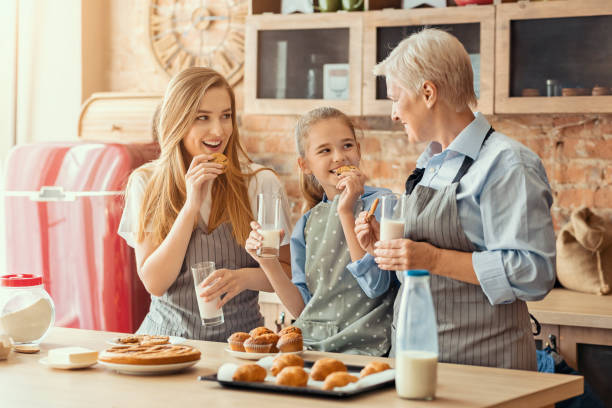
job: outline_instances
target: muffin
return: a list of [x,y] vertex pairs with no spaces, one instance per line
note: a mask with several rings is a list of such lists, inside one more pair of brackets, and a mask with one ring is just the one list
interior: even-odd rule
[[290,367],[292,366],[303,367],[304,365],[304,360],[300,356],[293,354],[281,354],[273,360],[273,364],[270,370],[271,373],[274,377],[286,367]]
[[251,353],[266,353],[270,352],[272,344],[269,339],[262,336],[256,337],[249,337],[243,344],[245,351]]
[[339,371],[341,372],[334,372],[328,375],[325,379],[323,386],[323,390],[332,390],[336,387],[341,387],[345,386],[350,383],[358,381],[358,378],[354,376],[349,374],[350,373]]
[[391,368],[389,364],[381,362],[373,361],[369,363],[360,371],[360,378],[366,377],[366,376],[387,370]]
[[299,387],[306,387],[308,380],[308,375],[302,367],[294,366],[290,366],[282,369],[282,371],[277,375],[276,380],[276,384],[279,385]]
[[326,379],[326,377],[332,373],[340,371],[343,372],[347,372],[347,368],[341,361],[331,358],[323,358],[316,361],[312,367],[310,375],[313,380],[322,381]]
[[299,334],[302,335],[302,332],[300,328],[293,326],[288,326],[278,332],[278,335],[281,336],[286,335],[284,334],[294,333],[294,332]]
[[272,331],[267,328],[262,326],[263,327],[259,327],[252,329],[249,333],[249,335],[252,337],[257,337],[263,334],[273,333]]
[[278,353],[279,349],[276,346],[277,341],[278,343],[279,337],[277,334],[273,333],[267,333],[259,336],[256,336],[262,338],[271,344],[271,346],[269,352],[272,353]]
[[242,332],[234,332],[228,339],[228,344],[231,350],[236,351],[244,352],[245,350],[243,343],[250,337],[248,333]]
[[296,332],[291,332],[293,333],[288,333],[281,336],[277,343],[277,347],[282,352],[297,352],[303,350],[303,339],[302,335]]
[[258,382],[263,382],[267,374],[266,369],[256,364],[247,364],[237,368],[232,377],[233,381]]

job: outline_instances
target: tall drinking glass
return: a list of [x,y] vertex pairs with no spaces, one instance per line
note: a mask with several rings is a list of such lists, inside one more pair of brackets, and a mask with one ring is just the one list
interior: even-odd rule
[[280,239],[280,223],[281,201],[280,195],[276,194],[260,193],[258,196],[258,222],[262,228],[258,231],[263,237],[262,245],[257,251],[258,257],[269,258],[278,257],[279,253]]
[[200,314],[201,320],[203,326],[216,326],[224,323],[224,319],[223,310],[217,308],[217,305],[221,297],[219,297],[207,302],[199,295],[209,287],[201,288],[200,285],[206,278],[216,270],[214,262],[202,262],[196,264],[191,267]]
[[380,241],[404,238],[405,230],[405,196],[403,195],[392,193],[382,195],[381,221],[380,228]]

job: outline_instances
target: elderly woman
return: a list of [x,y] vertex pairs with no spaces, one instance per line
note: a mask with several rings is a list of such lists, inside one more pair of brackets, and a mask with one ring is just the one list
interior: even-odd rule
[[[473,113],[469,107],[476,102],[470,60],[463,46],[454,36],[438,29],[426,29],[405,39],[374,70],[374,74],[386,76],[388,97],[392,100],[392,119],[401,122],[410,142],[430,142],[418,160],[416,169],[406,182],[407,205],[406,238],[379,242],[379,226],[373,218],[366,224],[363,212],[356,221],[355,230],[361,245],[370,255],[361,262],[376,262],[382,270],[428,269],[431,274],[431,288],[437,317],[440,354],[438,359],[443,362],[532,370],[536,369],[535,347],[526,301],[543,299],[555,282],[555,241],[550,211],[552,195],[541,160],[525,146],[494,130],[483,115]],[[355,276],[367,295],[374,298],[386,291],[394,275],[371,267],[369,275]],[[395,303],[394,328],[400,301],[399,296]]]

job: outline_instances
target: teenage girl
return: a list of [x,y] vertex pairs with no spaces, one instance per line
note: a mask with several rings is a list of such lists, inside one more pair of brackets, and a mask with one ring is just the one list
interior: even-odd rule
[[[387,353],[390,347],[390,326],[395,291],[389,291],[373,300],[365,295],[352,274],[365,274],[369,268],[378,268],[373,261],[359,262],[366,252],[359,246],[354,230],[355,215],[363,209],[369,209],[375,199],[388,190],[364,186],[365,177],[359,169],[360,149],[352,122],[345,114],[333,108],[324,107],[311,111],[299,119],[295,131],[300,172],[300,185],[308,209],[295,226],[290,240],[292,280],[284,272],[276,259],[256,258],[284,305],[297,318],[295,325],[301,328],[306,346],[313,350],[373,355],[379,356]],[[246,243],[246,249],[254,258],[263,238],[257,231],[260,226],[255,222],[251,222],[252,231]],[[337,170],[344,166],[354,166],[353,170],[338,174]]]
[[[258,290],[273,290],[263,272],[243,248],[250,231],[249,222],[253,218],[257,194],[261,192],[282,193],[282,186],[273,172],[251,162],[240,145],[233,91],[225,79],[214,70],[199,67],[188,69],[178,74],[170,81],[160,110],[158,131],[161,153],[158,159],[135,170],[128,183],[125,207],[118,233],[135,249],[138,274],[152,298],[150,309],[137,333],[172,335],[194,339],[224,341],[235,331],[247,331],[264,324],[258,303]],[[222,294],[218,307],[223,307],[225,323],[214,327],[202,326],[190,267],[202,261],[214,261],[217,269],[201,286],[211,286],[201,294],[209,301]],[[289,246],[286,241],[281,244],[279,260],[288,266],[280,272],[289,271]],[[222,153],[229,159],[226,165],[210,162],[213,153]],[[285,198],[281,220],[284,229],[290,226]]]

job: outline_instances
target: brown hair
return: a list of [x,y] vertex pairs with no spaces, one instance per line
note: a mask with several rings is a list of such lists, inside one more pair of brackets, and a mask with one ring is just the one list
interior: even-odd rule
[[187,170],[181,146],[183,139],[188,133],[197,116],[197,112],[203,96],[209,89],[219,87],[225,88],[230,95],[233,130],[224,153],[228,159],[225,173],[215,179],[212,188],[212,202],[208,228],[213,230],[229,219],[234,237],[240,245],[244,245],[250,231],[249,223],[253,218],[248,196],[248,180],[263,168],[251,173],[241,172],[240,157],[244,158],[248,163],[252,163],[240,144],[236,114],[234,93],[224,77],[212,69],[200,67],[193,67],[185,70],[173,77],[168,86],[160,109],[157,127],[161,152],[158,159],[142,166],[135,171],[143,173],[150,178],[145,190],[140,213],[137,240],[141,243],[145,237],[145,228],[148,223],[152,226],[152,241],[158,246],[165,239],[185,202],[186,198],[186,190],[185,175]]
[[[301,116],[298,121],[295,128],[295,138],[297,150],[301,158],[305,158],[306,148],[306,138],[311,127],[322,120],[337,119],[343,121],[350,130],[356,141],[356,134],[354,125],[349,117],[338,109],[331,107],[321,107],[312,110]],[[302,210],[305,212],[309,210],[322,200],[324,191],[314,175],[304,174],[300,168],[299,173],[299,183],[302,194],[305,199]]]

